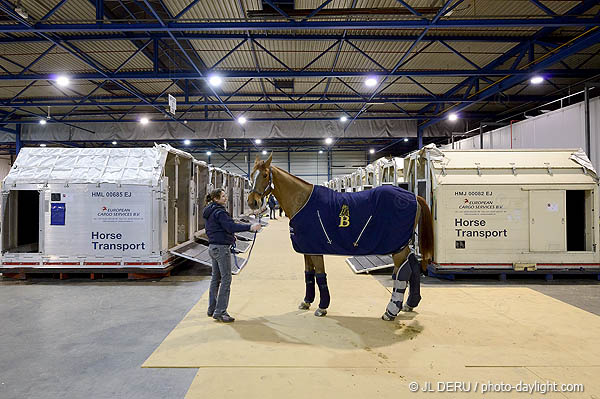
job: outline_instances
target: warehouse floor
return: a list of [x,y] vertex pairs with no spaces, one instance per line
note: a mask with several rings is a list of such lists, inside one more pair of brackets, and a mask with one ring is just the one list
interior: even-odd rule
[[424,278],[423,303],[414,314],[404,314],[391,324],[379,320],[389,298],[387,274],[354,276],[341,257],[326,258],[333,301],[328,318],[320,319],[295,308],[303,294],[302,257],[292,252],[287,233],[287,220],[278,219],[261,233],[248,267],[234,279],[230,311],[238,320],[232,325],[217,324],[204,315],[209,271],[201,267],[182,268],[177,275],[154,282],[68,280],[0,281],[0,333],[3,349],[0,356],[0,398],[110,398],[251,397],[277,394],[302,397],[313,395],[361,397],[375,392],[384,397],[405,397],[409,381],[475,381],[512,382],[519,379],[586,384],[585,394],[547,394],[543,397],[594,398],[600,391],[596,376],[600,370],[598,349],[593,340],[600,332],[600,307],[599,283],[590,279],[544,281],[540,280],[467,280],[452,282]]

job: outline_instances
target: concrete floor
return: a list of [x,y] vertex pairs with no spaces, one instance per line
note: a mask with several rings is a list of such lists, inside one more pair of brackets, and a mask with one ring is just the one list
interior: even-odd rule
[[196,277],[174,277],[169,280],[184,280],[180,281],[129,282],[125,280],[71,280],[63,281],[43,279],[21,282],[0,279],[0,399],[20,398],[141,398],[183,398],[196,373],[196,369],[141,369],[141,365],[208,289],[208,269],[196,268],[197,272],[191,274],[187,268],[181,273],[200,275]]
[[[24,282],[0,279],[0,333],[2,349],[0,357],[0,397],[4,399],[15,398],[145,398],[183,398],[198,370],[194,369],[141,369],[141,365],[202,296],[208,287],[208,268],[186,264],[171,278],[150,282],[129,282],[125,280],[66,280],[36,279]],[[600,316],[600,283],[591,279],[563,279],[547,282],[540,277],[536,279],[510,279],[505,282],[489,279],[463,279],[453,282],[429,278],[423,278],[423,285],[458,285],[525,286]],[[385,286],[392,285],[388,272],[372,275]],[[304,290],[298,286],[298,296]]]

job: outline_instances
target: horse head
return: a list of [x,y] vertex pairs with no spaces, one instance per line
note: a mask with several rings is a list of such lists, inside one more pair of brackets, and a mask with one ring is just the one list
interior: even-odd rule
[[271,192],[273,182],[271,168],[272,152],[266,161],[261,161],[258,155],[256,157],[253,169],[250,176],[253,183],[252,184],[251,190],[248,196],[247,201],[249,207],[254,210],[261,208],[264,202],[264,198]]

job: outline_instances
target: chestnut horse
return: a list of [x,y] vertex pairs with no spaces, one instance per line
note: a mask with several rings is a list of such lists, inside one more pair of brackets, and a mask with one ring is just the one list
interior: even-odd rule
[[[417,195],[417,211],[413,228],[413,237],[417,224],[419,225],[419,247],[422,258],[420,267],[415,255],[408,245],[392,255],[394,264],[393,279],[393,292],[382,319],[388,321],[394,320],[400,310],[410,311],[417,306],[421,298],[420,293],[420,269],[425,270],[433,255],[433,224],[431,212],[425,200]],[[307,203],[313,190],[313,185],[277,167],[271,165],[272,153],[266,161],[261,161],[257,155],[251,176],[253,183],[247,201],[250,208],[256,210],[262,206],[266,196],[271,193],[276,197],[281,207],[290,219]],[[308,309],[315,298],[315,280],[320,292],[320,302],[314,316],[325,316],[330,302],[330,298],[325,271],[323,255],[305,255],[305,281],[306,285],[305,298],[299,305],[299,309]],[[410,287],[407,301],[403,304],[404,294],[408,285]]]

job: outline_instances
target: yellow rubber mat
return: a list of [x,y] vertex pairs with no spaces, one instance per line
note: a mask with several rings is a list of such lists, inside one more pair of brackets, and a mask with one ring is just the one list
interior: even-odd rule
[[[249,263],[244,271],[233,280],[229,311],[237,320],[231,324],[218,323],[206,316],[207,295],[200,300],[146,361],[142,367],[186,367],[200,368],[187,397],[259,397],[281,395],[292,397],[309,397],[316,395],[329,397],[402,396],[410,394],[408,384],[412,381],[486,381],[497,382],[554,380],[558,382],[589,384],[589,389],[598,388],[595,376],[600,369],[600,349],[595,343],[600,334],[600,318],[594,315],[526,288],[443,286],[422,288],[422,303],[414,313],[401,313],[395,322],[384,322],[380,318],[390,297],[388,290],[370,276],[353,274],[341,257],[325,257],[332,300],[327,318],[316,318],[311,311],[298,311],[297,306],[304,294],[303,257],[292,251],[285,222],[275,221],[260,234]],[[547,394],[543,397],[592,397],[579,393]]]

